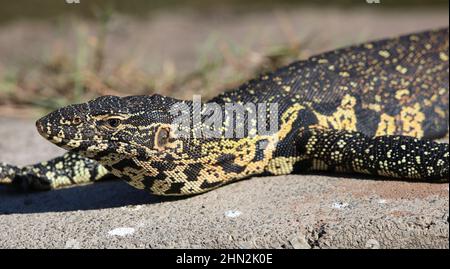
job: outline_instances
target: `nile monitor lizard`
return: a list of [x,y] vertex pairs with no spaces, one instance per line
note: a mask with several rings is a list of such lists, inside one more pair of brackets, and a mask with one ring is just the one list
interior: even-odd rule
[[[37,128],[40,134],[53,143],[70,151],[64,155],[50,161],[20,168],[4,164],[0,166],[0,180],[25,184],[34,188],[55,188],[66,185],[96,181],[110,174],[123,179],[133,186],[158,195],[186,195],[204,192],[229,182],[253,176],[286,174],[313,171],[354,172],[372,175],[386,179],[429,180],[448,181],[449,148],[447,143],[439,143],[429,140],[446,136],[448,129],[449,74],[449,32],[447,28],[361,44],[321,54],[289,65],[250,81],[233,90],[225,92],[202,105],[193,101],[179,100],[158,95],[121,97],[103,96],[89,102],[61,108],[37,121]],[[181,115],[172,113],[173,107],[183,107],[190,112],[201,110],[211,103],[216,110],[209,119],[221,123],[228,104],[276,104],[274,132],[256,132],[255,118],[248,113],[214,129],[204,110],[199,121],[191,123],[188,117],[184,135],[177,134],[181,128],[173,122]],[[216,136],[204,136],[204,130],[216,130]],[[272,119],[270,113],[262,117],[262,122],[269,123]],[[243,135],[236,131],[238,126],[246,126]]]

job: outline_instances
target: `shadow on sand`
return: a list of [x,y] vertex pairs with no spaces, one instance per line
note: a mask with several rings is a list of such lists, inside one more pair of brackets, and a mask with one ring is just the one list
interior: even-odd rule
[[56,190],[39,192],[19,192],[10,186],[0,186],[0,215],[9,214],[41,213],[48,212],[60,212],[82,210],[90,210],[147,204],[178,200],[184,198],[172,197],[161,197],[152,195],[144,191],[136,189],[121,181],[105,181],[87,185],[70,187]]
[[[145,204],[152,204],[187,199],[193,196],[175,196],[169,197],[153,195],[145,191],[136,189],[120,180],[107,180],[88,185],[76,186],[51,191],[33,192],[19,192],[10,186],[0,185],[0,215],[9,214],[43,213],[48,212],[61,212],[83,210],[90,210],[110,208],[129,206]],[[353,174],[321,172],[307,173],[313,175],[321,175],[336,179],[343,178],[352,178],[356,180],[365,180],[374,181],[378,180],[387,181],[401,181],[415,183],[425,183],[438,184],[447,183],[448,179],[445,181],[431,181],[401,180],[390,178],[358,174]],[[257,180],[255,177],[243,179],[246,180]]]

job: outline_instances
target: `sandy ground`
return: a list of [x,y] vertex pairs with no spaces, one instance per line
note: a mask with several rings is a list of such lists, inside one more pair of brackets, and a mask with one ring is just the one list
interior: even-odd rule
[[[202,195],[181,199],[162,199],[134,189],[121,181],[110,181],[41,193],[16,193],[9,188],[0,185],[0,248],[449,248],[449,185],[372,180],[343,175],[289,175],[289,176],[255,178],[231,184]],[[282,38],[275,13],[245,15],[241,19],[227,16],[182,17],[168,14],[137,24],[122,24],[114,38],[115,48],[110,48],[108,55],[115,55],[111,61],[130,57],[130,54],[142,55],[138,63],[145,67],[174,58],[178,68],[188,68],[198,55],[194,53],[211,33],[212,28],[223,36],[240,42],[256,29],[260,38],[253,44],[256,49],[268,42],[272,45]],[[331,10],[321,10],[321,18],[309,9],[287,11],[295,33],[305,37],[308,33],[317,33],[318,40],[336,40],[330,46],[347,45],[349,43],[401,33],[448,25],[448,10],[393,13],[388,11],[357,10],[337,12]],[[0,119],[0,160],[21,165],[40,161],[56,155],[62,151],[39,137],[34,128],[34,123],[26,120]],[[24,22],[0,28],[0,58],[4,63],[16,64],[16,58],[32,57],[42,52],[42,47],[34,46],[54,37],[54,33],[37,23],[31,36],[24,36]],[[170,37],[177,36],[183,38],[183,42],[173,42]],[[127,31],[127,25],[133,25],[133,31]]]

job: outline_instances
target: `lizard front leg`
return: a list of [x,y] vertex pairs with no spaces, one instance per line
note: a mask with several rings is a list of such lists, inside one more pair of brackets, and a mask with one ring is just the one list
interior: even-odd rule
[[309,129],[300,132],[296,142],[298,154],[304,157],[301,169],[308,170],[324,170],[342,172],[354,172],[403,179],[428,180],[436,180],[449,181],[449,143],[439,143],[429,140],[421,140],[413,137],[393,135],[389,136],[368,137],[362,133],[336,130]]
[[109,175],[109,173],[103,166],[92,160],[79,156],[81,155],[69,152],[65,154],[48,161],[20,168],[6,164],[0,164],[0,183],[11,184],[25,190],[49,190],[71,185],[82,184],[100,180]]
[[13,182],[13,178],[18,174],[22,171],[21,170],[19,167],[7,164],[2,162],[1,164],[0,162],[0,184],[10,184]]

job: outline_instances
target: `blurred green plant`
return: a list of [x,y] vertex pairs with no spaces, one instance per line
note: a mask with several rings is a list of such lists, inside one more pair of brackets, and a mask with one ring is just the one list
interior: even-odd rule
[[[80,4],[69,4],[64,0],[39,0],[39,4],[31,0],[17,0],[13,1],[2,1],[0,11],[0,22],[5,21],[10,21],[19,18],[53,19],[60,16],[75,15],[96,19],[97,17],[96,10],[110,8],[111,6],[123,13],[139,17],[147,16],[156,12],[163,10],[172,10],[176,8],[188,8],[206,11],[205,10],[224,7],[238,11],[243,10],[256,10],[266,9],[271,7],[307,5],[349,7],[367,5],[366,0],[279,0],[275,1],[271,0],[223,0],[219,1],[203,0],[191,0],[187,1],[179,0],[129,0],[125,1],[121,0],[80,0]],[[443,6],[448,8],[448,0],[381,0],[380,8],[428,7]]]
[[222,91],[236,86],[262,72],[269,71],[294,60],[303,57],[301,47],[298,41],[293,42],[287,33],[285,45],[270,47],[263,53],[254,52],[245,42],[240,45],[234,43],[219,33],[212,33],[198,49],[198,59],[194,69],[186,73],[180,74],[172,62],[164,62],[161,69],[150,73],[140,70],[133,63],[134,59],[129,59],[107,72],[103,72],[105,50],[110,19],[113,14],[112,9],[98,13],[97,31],[91,31],[84,20],[74,20],[73,25],[75,32],[76,41],[73,48],[68,48],[45,54],[36,64],[22,66],[20,70],[7,69],[0,78],[0,106],[12,106],[18,109],[31,109],[36,113],[41,114],[69,104],[83,102],[101,95],[112,94],[117,95],[150,94],[157,92],[161,94],[188,99],[194,94],[200,94],[205,98],[210,98]]

